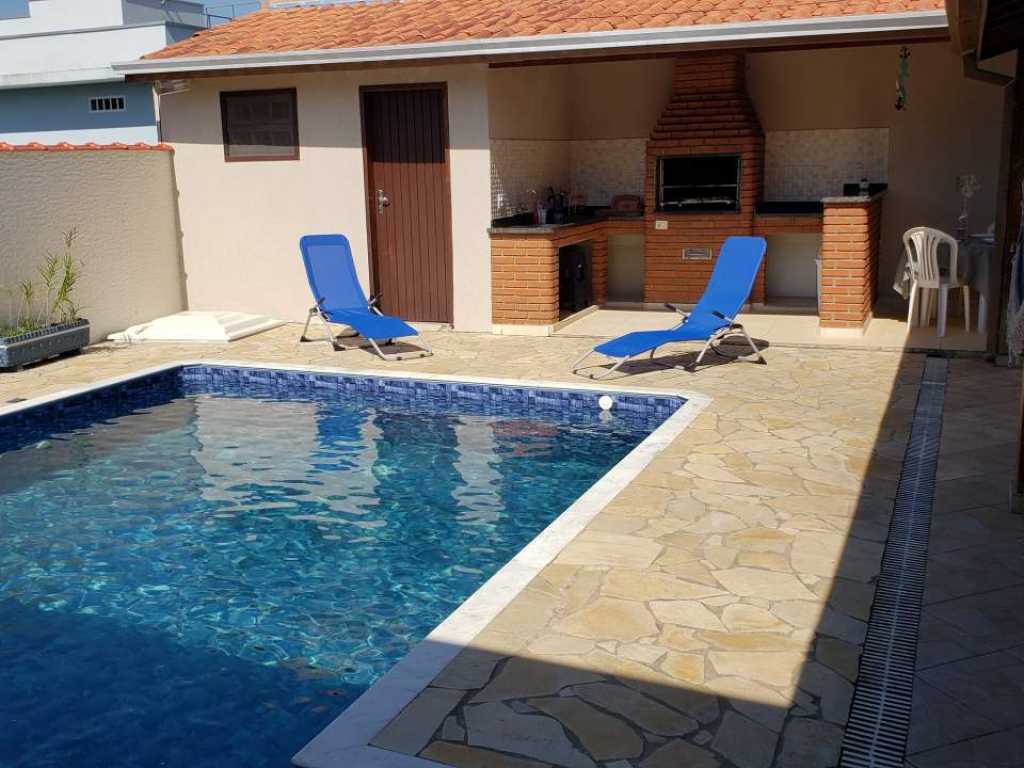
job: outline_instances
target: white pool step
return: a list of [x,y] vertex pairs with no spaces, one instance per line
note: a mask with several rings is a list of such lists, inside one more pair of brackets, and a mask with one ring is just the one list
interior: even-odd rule
[[121,332],[112,334],[107,338],[112,341],[129,342],[152,341],[181,342],[230,342],[282,326],[285,322],[266,316],[224,311],[184,311],[131,327]]

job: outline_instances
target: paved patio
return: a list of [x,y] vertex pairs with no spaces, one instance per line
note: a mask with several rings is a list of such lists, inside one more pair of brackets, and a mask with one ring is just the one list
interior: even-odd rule
[[[596,518],[375,741],[381,747],[464,768],[536,768],[547,765],[612,768],[834,766],[837,761],[878,568],[924,357],[869,350],[843,351],[773,347],[766,367],[740,362],[709,366],[696,374],[639,365],[619,384],[699,392],[714,398],[707,410]],[[363,352],[334,353],[324,344],[295,344],[298,328],[291,326],[225,346],[148,345],[91,347],[84,355],[0,377],[0,402],[78,385],[175,359],[223,359],[380,369],[382,364]],[[1021,547],[1006,536],[998,505],[985,462],[956,450],[977,447],[970,408],[986,404],[989,380],[996,381],[1003,405],[1014,391],[1004,372],[976,361],[953,361],[955,384],[946,410],[966,412],[947,427],[942,471],[959,484],[940,496],[939,512],[954,528],[945,533],[938,518],[935,535],[962,538],[952,499],[976,506],[980,548],[962,567],[987,592],[1011,583],[1024,569],[1008,564],[989,578],[978,558],[993,537],[1005,542],[997,563],[1019,563]],[[436,357],[396,364],[394,370],[575,381],[567,366],[592,340],[565,337],[543,339],[431,333]],[[943,614],[951,581],[941,576],[930,587],[926,622],[972,624],[965,614]],[[999,648],[953,639],[972,653],[1000,651],[1000,668],[1021,667],[1023,635]],[[986,417],[978,429],[994,436],[981,456],[998,457],[1012,437],[1004,417]],[[914,766],[953,764],[923,761],[937,747],[923,742],[919,727],[911,740],[923,757]],[[940,664],[960,657],[943,655],[922,640],[922,655]],[[969,482],[954,473],[956,465],[977,470]]]
[[1016,429],[1022,374],[1017,370],[999,369],[976,360],[951,360],[927,574],[907,762],[915,768],[962,768],[1024,766],[1024,517],[1007,513],[1007,501],[1016,455]]

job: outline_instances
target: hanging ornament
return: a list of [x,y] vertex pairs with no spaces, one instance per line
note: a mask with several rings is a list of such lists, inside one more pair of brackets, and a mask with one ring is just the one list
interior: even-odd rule
[[907,105],[907,81],[909,77],[909,62],[910,50],[905,46],[900,48],[897,80],[895,110],[900,111],[905,109]]

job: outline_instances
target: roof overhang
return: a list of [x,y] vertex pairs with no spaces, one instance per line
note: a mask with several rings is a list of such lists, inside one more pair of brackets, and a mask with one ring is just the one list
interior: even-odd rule
[[38,88],[111,82],[122,82],[126,79],[123,74],[113,72],[109,67],[97,67],[72,70],[61,70],[40,72],[0,74],[0,90]]
[[1021,48],[1024,44],[1024,4],[1018,0],[946,0],[947,13],[950,20],[951,37],[955,47],[961,55],[973,55],[976,60],[983,60]]
[[1024,4],[1019,0],[981,0],[981,16],[977,50],[979,59],[986,59],[1024,46]]
[[[961,58],[964,75],[969,78],[1004,87],[1014,80],[1011,76],[983,68],[981,62],[992,57],[1024,46],[1024,4],[1010,6],[1002,4],[1002,0],[945,0],[950,28],[950,36],[954,49]],[[994,18],[1000,20],[999,24],[994,23]],[[1016,16],[1016,24],[1011,22]]]
[[385,46],[140,60],[113,64],[114,70],[133,78],[152,78],[210,73],[237,74],[296,67],[337,67],[424,63],[451,63],[470,60],[511,61],[571,55],[643,53],[717,47],[771,47],[926,37],[945,37],[947,33],[947,14],[940,10],[905,13],[879,14],[627,30],[536,36],[475,39]]

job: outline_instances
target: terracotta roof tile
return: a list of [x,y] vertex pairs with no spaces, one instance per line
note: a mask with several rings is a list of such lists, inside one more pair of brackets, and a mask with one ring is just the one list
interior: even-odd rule
[[736,0],[564,0],[556,4],[547,0],[375,0],[314,7],[263,10],[193,36],[145,57],[155,59],[366,47],[465,39],[483,39],[625,29],[652,28],[781,19],[891,13],[944,9],[944,0],[762,0],[753,4]]

